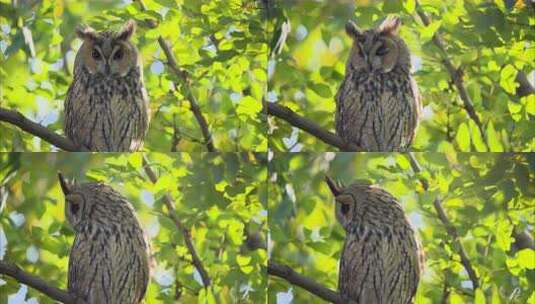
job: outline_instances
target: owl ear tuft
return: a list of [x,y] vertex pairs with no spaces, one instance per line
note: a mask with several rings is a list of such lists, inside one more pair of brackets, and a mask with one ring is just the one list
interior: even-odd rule
[[327,176],[325,176],[325,180],[329,188],[335,197],[339,195],[342,191],[342,187],[335,182],[331,177]]
[[61,172],[58,172],[58,176],[60,184],[61,187],[64,194],[65,195],[67,195],[71,193],[71,182],[70,182],[65,178]]
[[134,33],[136,28],[136,24],[135,21],[130,19],[124,24],[121,30],[117,33],[116,38],[116,39],[121,40],[129,40]]
[[378,32],[382,34],[393,35],[398,35],[400,27],[401,27],[401,19],[397,16],[390,15],[384,20],[378,28],[377,31]]
[[346,23],[345,28],[346,34],[353,38],[358,38],[356,37],[361,36],[362,32],[358,27],[353,21],[350,20]]
[[96,31],[92,28],[88,26],[82,25],[81,25],[76,28],[76,33],[79,38],[83,40],[95,40],[97,36]]

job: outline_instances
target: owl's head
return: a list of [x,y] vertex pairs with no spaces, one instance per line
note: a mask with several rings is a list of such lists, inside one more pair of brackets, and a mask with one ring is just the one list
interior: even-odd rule
[[402,209],[393,196],[381,188],[374,185],[363,183],[354,183],[347,187],[336,183],[327,175],[326,182],[335,199],[335,213],[337,221],[342,225],[347,232],[354,231],[354,228],[361,225],[368,227],[372,226],[376,227],[388,223],[392,224],[399,218],[403,219],[404,215]]
[[110,187],[101,183],[79,183],[74,180],[68,180],[60,173],[58,173],[59,180],[61,188],[65,196],[65,217],[75,231],[79,231],[81,223],[85,223],[92,222],[101,225],[113,225],[123,223],[124,219],[132,218],[133,209],[126,199]]
[[400,18],[396,16],[389,16],[376,28],[363,31],[357,27],[357,25],[350,20],[346,25],[346,33],[353,39],[353,43],[350,55],[347,64],[347,69],[356,70],[367,73],[388,73],[398,66],[410,72],[410,53],[405,43],[399,36],[399,31],[401,24]]
[[83,65],[91,75],[105,77],[123,77],[129,73],[133,68],[137,68],[140,64],[137,48],[132,44],[130,40],[135,30],[135,22],[129,19],[118,32],[110,31],[96,32],[93,28],[85,26],[77,28],[76,33],[79,38],[83,40],[83,42],[76,57],[75,66]]

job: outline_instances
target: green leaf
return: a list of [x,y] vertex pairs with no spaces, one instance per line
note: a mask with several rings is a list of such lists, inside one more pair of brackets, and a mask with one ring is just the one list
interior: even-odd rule
[[517,253],[517,257],[518,265],[523,268],[532,270],[535,269],[535,250],[529,248],[521,250]]
[[216,300],[214,296],[211,288],[204,288],[200,290],[198,299],[197,303],[200,304],[216,304]]
[[509,222],[504,219],[500,219],[497,224],[496,229],[496,241],[499,248],[506,252],[509,251],[511,245],[513,241],[511,235],[513,228],[513,227]]
[[518,85],[515,80],[518,72],[516,68],[509,64],[504,67],[500,73],[500,84],[505,91],[511,94],[515,93],[516,88]]
[[486,302],[485,296],[483,290],[482,292],[481,288],[477,288],[479,289],[476,289],[475,294],[474,304],[485,304]]
[[492,290],[491,304],[501,304],[500,296],[498,287],[495,285],[493,285]]
[[332,94],[329,86],[324,84],[318,83],[312,83],[309,87],[310,89],[320,96],[324,98],[328,98],[332,97]]
[[142,162],[142,153],[131,153],[129,157],[128,158],[128,162],[133,168],[137,169],[141,168]]
[[461,123],[457,132],[455,139],[461,151],[470,151],[470,134],[469,129],[466,123]]
[[236,261],[239,266],[240,266],[240,270],[246,274],[247,274],[251,273],[254,269],[254,267],[250,265],[252,258],[251,256],[236,255]]
[[535,291],[533,291],[530,296],[527,302],[529,304],[535,304]]
[[494,127],[494,124],[490,121],[487,126],[487,136],[489,144],[490,152],[503,152],[504,150],[503,146],[499,137],[499,136]]
[[240,100],[238,105],[236,109],[236,111],[241,121],[246,121],[247,119],[256,120],[256,115],[262,110],[262,106],[261,102],[256,100],[250,96],[245,96]]
[[414,12],[415,8],[416,5],[415,0],[405,0],[403,4],[404,7],[407,12],[407,13],[412,14]]
[[522,118],[523,117],[522,112],[522,104],[516,102],[511,100],[509,100],[507,104],[508,105],[508,109],[511,115],[512,119],[516,122],[520,121]]
[[520,100],[523,105],[525,105],[526,111],[527,113],[531,115],[535,115],[535,94],[532,94],[521,98],[521,100]]
[[439,20],[431,23],[429,25],[422,28],[421,27],[420,34],[420,38],[422,41],[426,41],[431,39],[436,31],[439,29],[442,23],[443,22]]
[[227,234],[234,245],[241,245],[243,241],[244,235],[243,236],[244,227],[243,223],[242,223],[237,220],[230,220],[227,227]]

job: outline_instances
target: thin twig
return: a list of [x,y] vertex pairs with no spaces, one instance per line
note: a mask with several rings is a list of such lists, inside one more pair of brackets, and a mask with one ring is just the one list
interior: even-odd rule
[[213,139],[207,122],[201,111],[200,107],[188,84],[187,78],[185,73],[178,68],[177,62],[171,50],[171,48],[167,41],[166,41],[160,36],[158,39],[159,44],[167,58],[168,62],[167,63],[171,68],[174,74],[181,79],[182,84],[183,92],[190,105],[190,109],[194,115],[201,129],[202,134],[204,138],[207,149],[211,152],[216,152],[216,150],[213,143]]
[[[460,97],[463,102],[464,108],[469,116],[474,122],[478,128],[482,138],[488,150],[489,146],[486,135],[484,131],[483,125],[475,109],[472,101],[465,87],[462,73],[459,68],[455,68],[447,53],[445,43],[438,29],[434,34],[432,38],[433,43],[439,48],[442,54],[442,61],[447,70],[459,93]],[[416,10],[422,21],[425,26],[429,26],[431,22],[429,18],[422,9],[418,1],[416,1]]]
[[[189,230],[183,225],[181,221],[176,214],[174,203],[170,195],[166,193],[164,196],[164,202],[168,210],[169,216],[173,221],[178,229],[182,232],[185,243],[192,258],[192,263],[199,273],[203,282],[205,288],[210,286],[211,282],[210,278],[202,262],[199,257],[195,248],[193,244]],[[143,164],[144,170],[147,175],[152,183],[156,185],[158,178],[150,166],[147,158],[143,155]]]
[[[180,69],[177,61],[168,42],[161,36],[158,37],[158,42],[164,53],[167,59],[167,64],[178,79],[181,81],[184,95],[190,104],[190,108],[201,129],[202,134],[208,151],[213,152],[217,152],[216,148],[214,147],[212,135],[207,122],[201,111],[199,104],[191,90],[190,86],[188,84],[188,77],[186,72]],[[146,11],[147,9],[143,1],[137,0],[142,11]],[[148,20],[147,23],[149,27],[156,28],[157,24],[152,20]]]
[[79,304],[83,303],[83,301],[67,291],[60,289],[50,285],[44,280],[38,277],[31,274],[27,273],[20,268],[16,265],[2,261],[0,261],[0,273],[11,277],[20,283],[27,285],[41,292],[51,298],[57,301],[67,304]]
[[[445,227],[447,232],[452,239],[455,248],[461,259],[461,262],[467,272],[469,277],[472,282],[472,286],[475,291],[479,286],[479,280],[477,276],[476,272],[471,263],[469,259],[465,249],[460,240],[460,238],[456,228],[455,227],[448,218],[442,205],[442,201],[440,199],[436,198],[433,203],[436,212],[440,220]],[[422,170],[420,166],[413,153],[409,152],[408,154],[410,162],[412,168],[415,173],[420,173]],[[427,191],[429,187],[428,181],[420,177],[420,182],[422,183],[422,187]]]
[[36,136],[57,147],[66,151],[74,152],[79,151],[87,151],[82,147],[77,147],[73,142],[66,138],[54,132],[40,124],[34,122],[25,117],[24,115],[17,111],[0,108],[0,120],[16,126],[24,131]]
[[277,103],[266,102],[268,115],[275,116],[286,121],[292,125],[314,136],[328,144],[336,147],[343,151],[359,151],[358,147],[346,144],[339,136],[324,129],[312,121],[305,118],[297,114],[287,107],[276,104]]
[[276,276],[285,280],[294,285],[298,286],[319,297],[327,301],[334,303],[354,304],[354,302],[341,296],[340,294],[316,282],[315,281],[296,272],[293,269],[286,265],[279,264],[270,260],[268,263],[268,275]]

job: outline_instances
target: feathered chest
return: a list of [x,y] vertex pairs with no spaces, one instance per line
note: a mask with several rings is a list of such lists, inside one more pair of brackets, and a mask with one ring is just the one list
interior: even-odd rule
[[411,81],[411,76],[407,73],[397,73],[393,71],[388,73],[364,73],[356,71],[351,71],[346,76],[346,80],[348,88],[349,89],[355,90],[355,94],[356,92],[368,97],[365,101],[372,101],[377,102],[381,101],[384,94],[394,95],[405,94],[412,94]]
[[104,77],[90,74],[82,70],[78,71],[68,93],[65,106],[66,115],[65,128],[67,134],[75,143],[83,145],[91,150],[108,151],[131,151],[138,150],[141,146],[143,137],[148,127],[148,97],[142,81],[140,71],[134,69],[124,77]]
[[121,105],[136,104],[141,104],[145,98],[144,93],[144,86],[139,74],[139,72],[133,71],[123,77],[113,78],[85,75],[81,76],[78,82],[80,90],[84,92],[90,97],[89,103],[94,106],[120,107]]
[[337,98],[336,127],[337,132],[345,141],[355,144],[366,151],[397,151],[406,149],[412,140],[417,124],[419,108],[416,88],[410,74],[394,70],[388,73],[365,73],[349,70],[338,92]]

